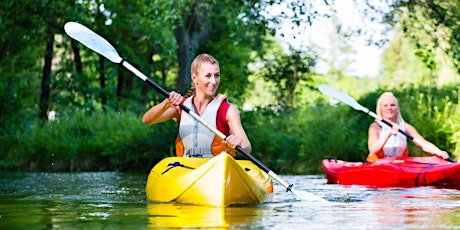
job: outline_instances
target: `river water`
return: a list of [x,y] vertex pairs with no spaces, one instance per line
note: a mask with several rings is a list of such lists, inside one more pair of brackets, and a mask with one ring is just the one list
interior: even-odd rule
[[175,204],[155,204],[146,202],[145,187],[147,175],[112,172],[88,172],[83,173],[0,173],[0,229],[177,229],[181,228],[194,229],[198,228],[215,229],[460,229],[460,188],[441,188],[427,187],[405,188],[372,188],[360,186],[327,185],[324,175],[306,176],[281,176],[287,183],[294,183],[294,188],[320,196],[330,201],[330,204],[301,202],[275,182],[275,194],[272,202],[259,205],[219,208],[203,207]]

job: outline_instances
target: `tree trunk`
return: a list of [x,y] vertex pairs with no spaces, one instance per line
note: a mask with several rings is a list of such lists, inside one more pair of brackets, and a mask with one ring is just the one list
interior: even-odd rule
[[131,93],[134,87],[134,80],[136,80],[135,75],[132,75],[130,72],[130,75],[124,79],[125,81],[125,90],[128,92],[126,93]]
[[81,58],[80,53],[80,49],[79,49],[77,41],[73,39],[71,39],[71,45],[74,55],[74,59],[76,67],[76,71],[78,74],[82,74],[83,70]]
[[196,55],[196,51],[199,46],[197,42],[192,41],[190,37],[188,36],[187,31],[178,31],[176,34],[176,39],[179,46],[177,51],[179,68],[177,80],[176,85],[176,90],[183,94],[187,92],[188,88],[191,84],[191,77],[190,79],[191,74],[190,70],[192,61],[195,55]]
[[52,64],[54,40],[54,36],[55,34],[53,29],[50,24],[48,27],[47,36],[48,40],[46,44],[46,54],[44,60],[44,65],[41,86],[41,92],[39,106],[39,119],[43,120],[47,120],[47,114],[49,107],[50,101],[51,68]]
[[212,9],[212,5],[205,2],[205,0],[197,0],[191,7],[190,13],[185,13],[184,18],[183,25],[177,28],[174,32],[178,47],[177,53],[178,57],[179,70],[177,80],[176,90],[181,93],[185,93],[191,85],[190,71],[191,63],[196,55],[199,46],[205,43],[209,40],[209,36],[211,28],[211,24],[209,16]]
[[101,55],[99,55],[99,71],[100,85],[100,89],[101,101],[102,105],[106,105],[107,101],[106,96],[106,86],[105,71],[104,60],[105,58]]
[[[146,53],[146,56],[148,64],[148,69],[147,76],[149,76],[153,81],[157,81],[158,80],[155,74],[156,70],[153,59],[153,57],[155,54],[155,49],[151,49],[150,51]],[[146,84],[142,84],[140,90],[140,92],[142,96],[146,96],[147,94],[152,88],[150,87]],[[143,103],[148,103],[153,98],[144,97],[142,100]],[[165,84],[156,82],[161,86],[164,86]],[[154,97],[153,99],[155,104],[157,103],[157,99],[156,101]]]
[[118,65],[118,69],[117,86],[117,97],[120,98],[122,97],[123,90],[124,88],[125,80],[125,76],[123,70],[124,67],[122,65]]

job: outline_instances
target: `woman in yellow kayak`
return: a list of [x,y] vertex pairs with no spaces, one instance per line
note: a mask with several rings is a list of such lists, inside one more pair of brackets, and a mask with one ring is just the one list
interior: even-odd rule
[[[224,151],[235,157],[235,147],[240,146],[250,154],[251,148],[251,144],[242,126],[238,110],[227,101],[226,97],[220,94],[214,97],[220,82],[220,70],[218,61],[209,54],[199,54],[193,61],[191,67],[191,74],[192,86],[185,97],[174,91],[170,92],[169,98],[149,109],[144,115],[142,121],[145,124],[153,124],[163,122],[172,119],[178,121],[179,127],[179,132],[176,141],[176,156],[193,157],[212,157]],[[210,131],[189,115],[181,110],[179,106],[181,103],[197,114],[205,121],[223,133],[227,138],[223,140]]]
[[[406,132],[424,144],[423,146],[419,146],[423,151],[433,155],[437,155],[445,159],[450,158],[447,152],[441,150],[433,144],[422,137],[413,126],[403,120],[401,115],[397,99],[391,92],[385,92],[380,97],[377,102],[376,110],[377,114],[385,120],[392,123],[393,127],[391,128],[387,125],[377,120],[371,124],[368,130],[368,144],[369,154],[366,160],[371,162],[384,157],[397,157],[401,156],[408,157],[407,139],[406,136],[399,132],[400,129]],[[430,148],[424,148],[424,146],[428,146]]]

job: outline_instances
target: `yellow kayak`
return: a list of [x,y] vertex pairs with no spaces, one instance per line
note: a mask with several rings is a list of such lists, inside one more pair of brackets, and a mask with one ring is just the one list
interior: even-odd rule
[[198,158],[172,157],[166,158],[159,162],[151,171],[148,177],[146,188],[146,192],[148,200],[154,202],[172,202],[223,207],[234,204],[255,204],[272,201],[273,185],[269,176],[250,161],[246,160],[236,160],[228,154],[220,154],[212,158]]

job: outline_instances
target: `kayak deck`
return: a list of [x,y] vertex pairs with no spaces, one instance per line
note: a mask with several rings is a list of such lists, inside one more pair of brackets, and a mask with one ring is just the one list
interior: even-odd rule
[[272,182],[268,175],[251,162],[246,160],[236,160],[227,154],[220,154],[212,158],[196,158],[174,157],[165,158],[156,165],[151,171],[148,178],[146,188],[147,197],[149,201],[158,202],[173,202],[223,207],[234,204],[256,204],[271,201],[273,192],[273,187]]

